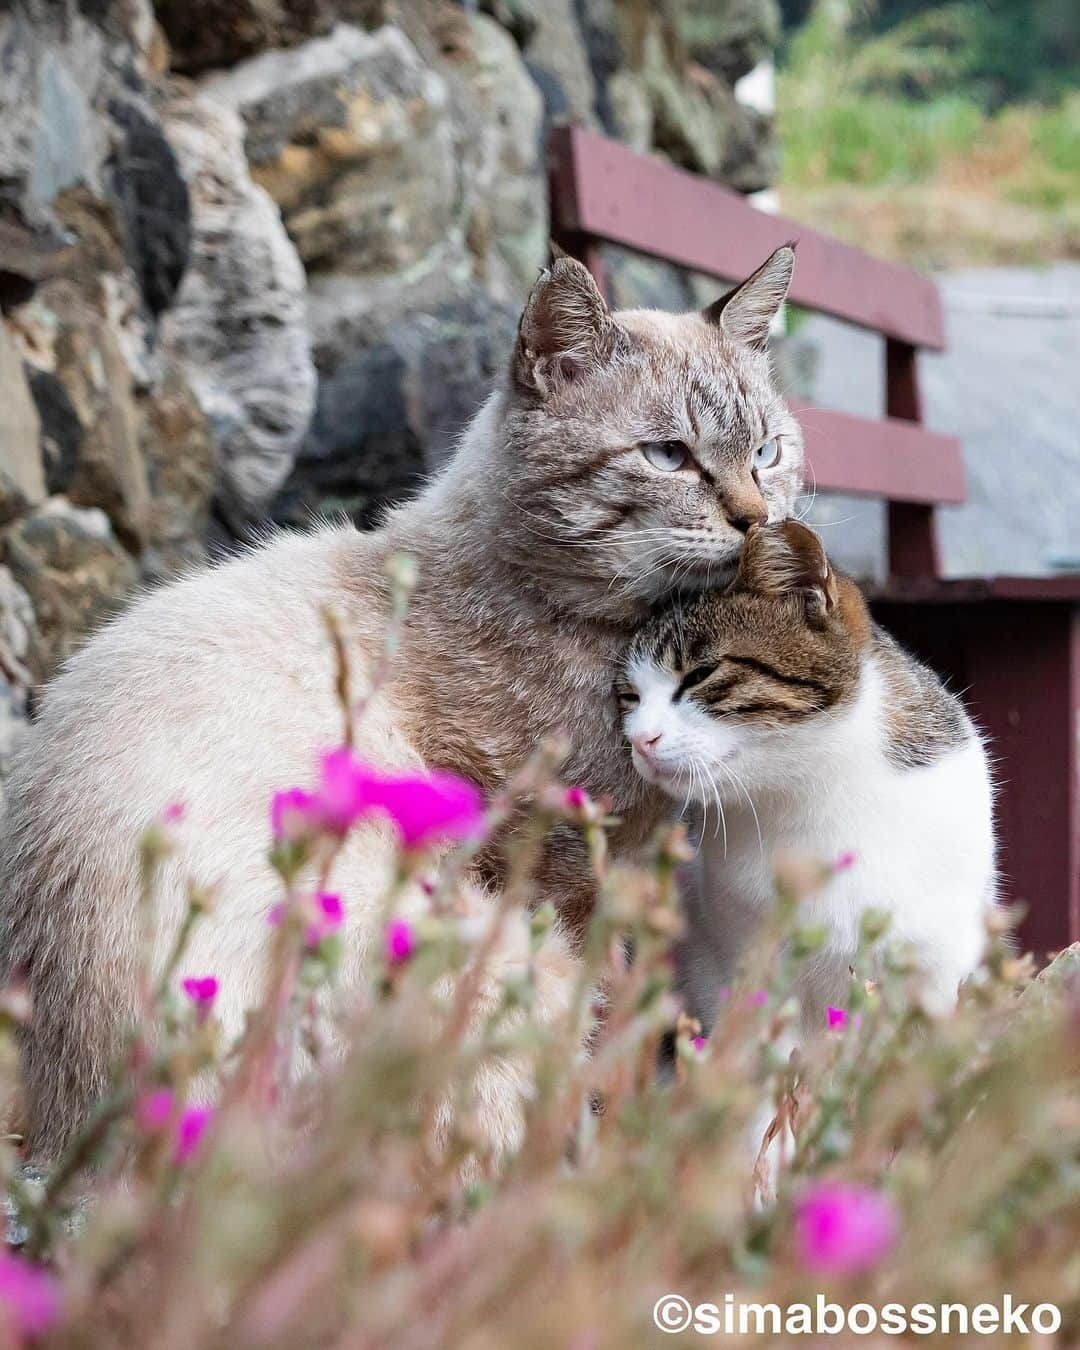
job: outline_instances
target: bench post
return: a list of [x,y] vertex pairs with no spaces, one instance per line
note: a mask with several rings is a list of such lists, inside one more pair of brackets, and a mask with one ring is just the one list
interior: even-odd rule
[[[892,579],[935,578],[940,574],[940,562],[933,506],[918,503],[890,501],[888,505],[887,528],[889,574]],[[886,373],[886,416],[922,424],[922,407],[917,368],[917,350],[911,344],[887,337],[885,345]]]
[[1080,605],[1032,602],[993,606],[968,633],[966,675],[972,686],[969,697],[976,720],[988,734],[999,789],[996,806],[1000,852],[999,865],[1008,898],[1024,901],[1028,911],[1021,928],[1022,941],[1039,959],[1080,939],[1080,766],[1077,749],[1080,726]]

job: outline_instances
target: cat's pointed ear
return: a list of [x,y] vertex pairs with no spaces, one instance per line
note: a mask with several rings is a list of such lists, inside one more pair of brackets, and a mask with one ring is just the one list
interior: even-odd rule
[[575,259],[561,253],[541,274],[534,286],[520,320],[518,337],[512,361],[512,376],[516,385],[524,391],[544,395],[561,382],[565,382],[603,361],[612,351],[615,339],[615,327],[606,303],[587,268]]
[[806,602],[808,622],[821,623],[836,606],[839,594],[837,578],[818,536],[800,521],[789,520],[775,524],[751,527],[747,534],[735,587],[764,594],[801,594]]
[[778,248],[760,268],[733,290],[701,312],[707,323],[718,325],[733,342],[759,350],[765,348],[772,322],[784,301],[791,281],[795,258],[795,244],[789,243]]

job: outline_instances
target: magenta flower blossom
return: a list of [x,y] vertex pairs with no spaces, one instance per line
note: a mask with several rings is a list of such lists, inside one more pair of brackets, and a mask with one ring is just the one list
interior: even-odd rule
[[829,1030],[842,1029],[847,1026],[848,1016],[846,1011],[828,1005],[827,1010],[827,1024]]
[[416,938],[411,924],[405,918],[394,918],[387,926],[385,934],[385,948],[388,963],[392,966],[399,966],[410,960],[416,950]]
[[384,774],[356,758],[347,747],[327,753],[321,758],[319,784],[313,793],[295,787],[275,794],[271,806],[271,825],[276,841],[298,842],[320,833],[343,835],[358,821],[376,810],[389,816],[397,826],[406,850],[417,850],[433,843],[464,838],[477,829],[483,818],[483,801],[476,787],[452,774],[441,772],[402,775]]
[[326,937],[340,929],[344,921],[344,906],[339,895],[330,893],[320,892],[314,898],[315,919],[307,928],[306,939],[308,947],[315,947]]
[[139,1126],[148,1133],[156,1132],[164,1128],[172,1117],[174,1105],[173,1093],[167,1088],[151,1092],[139,1099],[135,1109],[135,1117]]
[[762,1007],[767,1004],[769,996],[767,990],[760,989],[751,993],[749,1000],[752,1006]]
[[294,842],[308,837],[320,828],[320,820],[315,795],[298,788],[292,788],[275,794],[271,803],[271,823],[273,836],[276,841]]
[[186,807],[184,802],[177,800],[166,805],[162,814],[162,822],[168,825],[181,823],[186,818]]
[[384,779],[379,790],[378,806],[395,821],[406,850],[415,851],[434,843],[464,839],[479,829],[483,816],[483,801],[475,786],[449,773],[437,772],[427,775]]
[[177,1128],[174,1158],[177,1164],[182,1164],[190,1159],[196,1150],[214,1114],[213,1108],[208,1106],[194,1106],[186,1109],[180,1117]]
[[[339,929],[344,921],[344,907],[340,895],[320,892],[312,896],[306,897],[297,902],[299,912],[308,922],[305,932],[306,945],[310,948],[316,948],[322,940]],[[267,922],[274,927],[280,926],[286,914],[286,903],[278,903],[271,908],[267,915]]]
[[804,1193],[797,1204],[795,1214],[796,1247],[800,1261],[808,1270],[826,1274],[845,1274],[863,1271],[877,1264],[891,1249],[897,1237],[899,1222],[894,1205],[886,1195],[859,1186],[842,1183],[821,1183]]
[[579,786],[571,786],[565,790],[564,800],[567,807],[573,810],[579,810],[583,809],[588,805],[589,799],[585,789]]
[[840,873],[849,870],[854,866],[857,860],[857,854],[853,851],[848,850],[842,853],[837,857],[833,864],[833,872]]
[[702,1035],[692,1037],[692,1044],[694,1049],[699,1052],[702,1052],[706,1049],[708,1042],[706,1037]]
[[320,779],[317,794],[317,804],[324,828],[332,833],[343,834],[357,821],[379,803],[380,777],[372,767],[355,758],[347,746],[323,755],[320,762]]
[[56,1322],[60,1309],[60,1298],[56,1281],[48,1272],[9,1252],[1,1252],[0,1258],[0,1322],[5,1318],[22,1336],[35,1336],[44,1332]]
[[176,1116],[176,1100],[172,1091],[166,1088],[148,1093],[140,1099],[135,1108],[135,1118],[138,1125],[148,1134],[161,1134],[175,1118],[174,1135],[174,1160],[178,1165],[187,1161],[195,1151],[214,1113],[212,1107],[194,1106],[184,1109]]
[[212,976],[205,977],[189,977],[182,980],[182,988],[184,993],[194,1005],[200,1018],[204,1019],[209,1015],[219,990],[219,983],[216,977]]

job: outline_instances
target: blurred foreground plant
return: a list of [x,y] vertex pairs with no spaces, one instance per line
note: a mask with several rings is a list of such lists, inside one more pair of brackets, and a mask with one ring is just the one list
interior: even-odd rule
[[[144,975],[144,1000],[109,1096],[44,1183],[28,1184],[10,1140],[1,1156],[11,1200],[26,1236],[23,1253],[0,1262],[0,1345],[225,1347],[614,1347],[655,1346],[654,1301],[673,1289],[692,1301],[810,1302],[822,1290],[838,1303],[1031,1301],[1063,1306],[1062,1344],[1076,1342],[1080,1283],[1080,961],[1070,952],[1036,980],[995,931],[986,964],[947,1021],[920,1006],[914,974],[900,951],[869,965],[885,926],[871,917],[848,999],[794,1064],[779,1049],[794,1018],[793,977],[822,941],[801,919],[803,901],[841,868],[794,859],[778,865],[776,918],[724,999],[711,1038],[678,1012],[671,991],[676,875],[687,846],[678,829],[657,840],[650,860],[633,869],[607,860],[604,809],[552,777],[561,747],[548,747],[486,812],[468,786],[442,776],[391,777],[357,761],[348,745],[323,757],[315,790],[286,789],[272,804],[273,852],[284,896],[271,915],[266,992],[237,1045],[225,1045],[214,1016],[215,972],[178,980],[184,943],[213,900],[196,892],[166,970]],[[536,846],[555,823],[571,821],[588,839],[600,897],[564,1014],[537,1018],[537,959],[556,916],[529,889]],[[375,810],[398,821],[403,851],[365,989],[346,998],[334,989],[349,898],[325,890],[333,856],[355,821]],[[482,1064],[525,1065],[531,1086],[520,1150],[496,1165],[475,1126]],[[461,909],[458,887],[481,840],[523,802],[529,803],[503,899],[485,923]],[[755,1207],[745,1134],[766,1099],[794,1137],[775,1205]],[[487,997],[483,975],[502,925],[525,919],[533,957]],[[0,1067],[9,1096],[17,1090],[12,1032],[31,1012],[13,989],[0,1005]],[[148,924],[156,870],[171,848],[175,809],[143,841]],[[430,905],[420,917],[396,912],[402,885],[421,877]],[[659,1071],[660,1042],[676,1025],[674,1070]],[[433,870],[431,845],[458,844]]]

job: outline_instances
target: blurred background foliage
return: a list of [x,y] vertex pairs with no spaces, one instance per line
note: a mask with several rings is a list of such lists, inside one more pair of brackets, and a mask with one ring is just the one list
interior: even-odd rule
[[783,32],[779,47],[778,126],[782,157],[781,181],[785,210],[878,250],[925,265],[1042,260],[1080,255],[1080,7],[1071,0],[947,0],[946,4],[920,0],[785,0],[781,7]]

